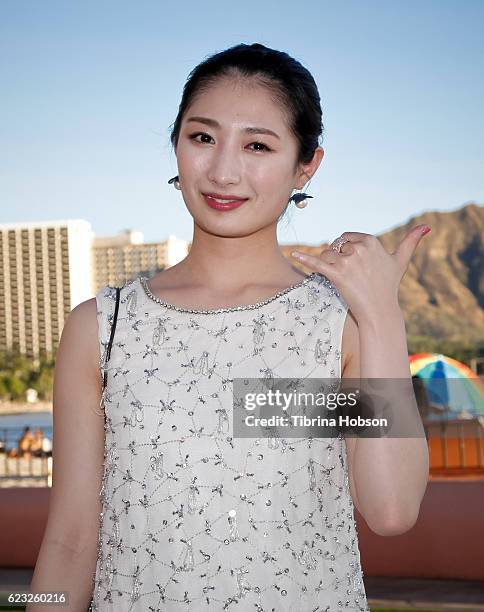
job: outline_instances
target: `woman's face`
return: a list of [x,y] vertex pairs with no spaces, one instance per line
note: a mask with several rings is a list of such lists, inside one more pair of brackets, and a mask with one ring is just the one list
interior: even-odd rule
[[[225,236],[236,236],[245,235],[276,223],[296,185],[295,164],[298,152],[298,142],[286,125],[283,109],[273,101],[264,87],[239,80],[220,79],[217,83],[200,95],[186,111],[182,120],[176,152],[180,184],[184,200],[196,223],[205,231]],[[220,211],[209,206],[204,197],[205,192],[248,199],[234,210]],[[247,132],[247,128],[262,128],[275,134]]]

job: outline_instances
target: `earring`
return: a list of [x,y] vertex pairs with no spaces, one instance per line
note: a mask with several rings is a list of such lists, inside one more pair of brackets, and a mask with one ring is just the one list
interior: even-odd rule
[[174,184],[174,187],[178,190],[182,189],[181,188],[180,185],[179,176],[177,175],[169,180],[168,183],[170,184]]
[[312,198],[314,197],[305,193],[297,193],[299,194],[295,194],[289,198],[289,204],[292,200],[294,202],[295,206],[301,209],[307,206],[308,202],[307,201],[308,198]]

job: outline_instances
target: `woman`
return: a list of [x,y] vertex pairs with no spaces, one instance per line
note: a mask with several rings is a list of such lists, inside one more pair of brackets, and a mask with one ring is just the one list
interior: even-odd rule
[[[404,323],[398,301],[398,286],[423,231],[415,227],[391,255],[374,236],[348,231],[333,246],[316,257],[293,257],[312,271],[307,276],[283,256],[277,241],[277,224],[290,203],[300,204],[308,195],[290,193],[304,188],[323,160],[320,98],[313,78],[301,64],[286,54],[258,44],[242,44],[210,57],[193,70],[186,84],[172,134],[179,174],[168,181],[180,190],[194,223],[193,242],[187,258],[150,279],[143,276],[123,286],[109,363],[107,349],[113,322],[115,290],[109,286],[72,311],[63,332],[57,358],[54,391],[54,478],[49,518],[31,589],[69,591],[71,610],[142,610],[341,610],[368,610],[361,569],[353,509],[355,505],[373,531],[383,535],[401,534],[415,523],[427,482],[428,456],[425,436],[410,439],[276,437],[240,437],[233,435],[232,382],[249,377],[266,381],[278,378],[410,378]],[[108,372],[107,386],[101,398],[100,359],[102,373]],[[105,420],[94,414],[100,400]]]
[[35,437],[31,430],[30,426],[25,426],[22,435],[19,439],[18,444],[18,450],[19,448],[18,457],[30,458],[33,446],[35,442]]

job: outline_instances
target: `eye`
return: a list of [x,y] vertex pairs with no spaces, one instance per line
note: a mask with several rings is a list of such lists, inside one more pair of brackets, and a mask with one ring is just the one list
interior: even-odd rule
[[[262,149],[255,150],[255,152],[261,152],[265,150],[269,152],[273,150],[268,147],[268,146],[261,142],[256,142],[250,143],[249,147],[250,146],[255,145],[262,147]],[[206,137],[210,139],[211,138],[208,134],[201,132],[197,132],[199,133],[194,133],[189,136],[190,140],[195,140],[199,136]],[[196,142],[198,142],[202,145],[202,142],[197,140]]]
[[259,145],[264,148],[263,149],[267,151],[271,151],[271,150],[268,146],[263,143],[259,142],[255,142],[250,144],[257,145]]
[[[198,132],[200,133],[195,133],[189,136],[189,137],[191,140],[195,140],[198,136],[205,136],[209,138],[211,138],[208,134]],[[201,141],[196,141],[199,142]]]

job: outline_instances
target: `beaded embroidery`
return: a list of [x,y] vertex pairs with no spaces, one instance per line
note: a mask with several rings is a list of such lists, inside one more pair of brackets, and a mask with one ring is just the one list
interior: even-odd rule
[[180,312],[184,312],[196,314],[217,314],[227,312],[256,309],[275,300],[279,297],[307,283],[315,277],[316,273],[314,272],[301,281],[276,293],[276,294],[262,301],[257,302],[253,304],[243,305],[213,309],[191,309],[178,306],[165,301],[152,293],[148,284],[148,278],[143,276],[139,278],[141,284],[146,294],[154,301],[166,307]]
[[[256,304],[209,310],[186,309],[165,302],[151,293],[143,276],[122,287],[117,327],[110,361],[99,366],[109,370],[108,385],[101,402],[104,411],[105,459],[100,497],[102,505],[91,611],[207,611],[307,612],[368,611],[348,479],[345,438],[232,438],[232,383],[234,378],[338,378],[341,374],[341,339],[347,306],[330,281],[318,272]],[[97,293],[99,338],[103,355],[109,336],[115,293],[113,287],[105,287]]]

